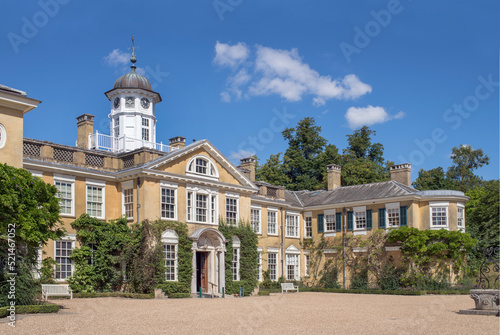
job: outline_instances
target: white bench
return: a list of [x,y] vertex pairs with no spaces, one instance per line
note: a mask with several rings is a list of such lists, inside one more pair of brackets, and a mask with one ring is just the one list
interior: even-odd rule
[[42,296],[46,301],[48,298],[48,296],[69,296],[72,300],[73,296],[73,293],[71,289],[68,284],[42,284]]
[[299,287],[294,285],[293,283],[281,283],[281,293],[283,293],[287,291],[294,291],[299,292]]

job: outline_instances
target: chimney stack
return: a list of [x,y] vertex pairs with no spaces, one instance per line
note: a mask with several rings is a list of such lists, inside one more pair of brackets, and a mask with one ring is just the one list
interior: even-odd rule
[[90,149],[89,148],[88,134],[93,134],[94,116],[90,114],[82,114],[76,118],[77,120],[77,147],[86,149]]
[[[240,160],[240,166],[237,168],[240,168],[245,175],[253,182],[255,182],[255,175],[256,159],[253,157],[247,157],[249,158],[244,158]],[[248,171],[243,171],[246,170]]]
[[186,138],[181,136],[177,136],[170,139],[169,138],[171,150],[176,150],[184,148],[186,144]]
[[403,163],[405,164],[400,164],[391,166],[390,169],[391,180],[394,181],[398,182],[405,185],[409,187],[411,187],[411,164],[409,163]]
[[341,186],[341,167],[337,165],[333,164],[329,164],[328,166],[327,164],[328,182],[328,191],[330,191],[336,188]]

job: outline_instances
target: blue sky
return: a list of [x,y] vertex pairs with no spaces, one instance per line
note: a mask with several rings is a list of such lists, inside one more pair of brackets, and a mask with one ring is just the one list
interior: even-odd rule
[[29,96],[44,102],[25,117],[24,136],[70,145],[76,142],[76,117],[84,113],[96,115],[95,130],[109,134],[110,103],[104,95],[119,76],[129,71],[130,38],[134,33],[137,47],[137,65],[164,100],[156,106],[158,142],[177,136],[185,136],[189,142],[206,138],[235,163],[250,152],[257,154],[262,163],[273,153],[283,152],[287,147],[280,133],[285,127],[294,127],[302,117],[312,116],[322,128],[322,135],[341,150],[346,147],[346,136],[365,123],[377,132],[375,140],[384,145],[386,159],[401,163],[412,162],[412,180],[416,178],[418,170],[451,165],[449,157],[452,147],[464,144],[483,149],[491,159],[490,165],[477,171],[486,179],[499,178],[499,1],[464,2],[450,1],[262,1],[258,0],[154,1],[89,1],[59,0],[23,1],[5,0],[0,15],[1,84],[27,91]]

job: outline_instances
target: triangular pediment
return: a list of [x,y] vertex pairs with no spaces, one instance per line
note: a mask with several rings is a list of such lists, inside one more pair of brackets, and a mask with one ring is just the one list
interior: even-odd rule
[[[200,178],[239,186],[250,187],[257,190],[257,188],[241,171],[224,156],[207,140],[202,140],[189,145],[181,149],[175,150],[166,155],[155,160],[145,165],[145,168],[178,175],[183,175],[187,177]],[[207,173],[203,174],[197,173],[193,166],[197,157],[205,160],[207,164]]]

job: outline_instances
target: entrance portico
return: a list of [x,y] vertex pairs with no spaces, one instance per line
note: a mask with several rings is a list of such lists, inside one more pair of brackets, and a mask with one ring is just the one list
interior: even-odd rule
[[222,293],[222,287],[225,287],[225,247],[226,239],[220,231],[214,228],[200,228],[191,234],[190,238],[193,242],[192,248],[193,252],[193,272],[191,286],[191,293],[199,292],[200,286],[203,293]]

